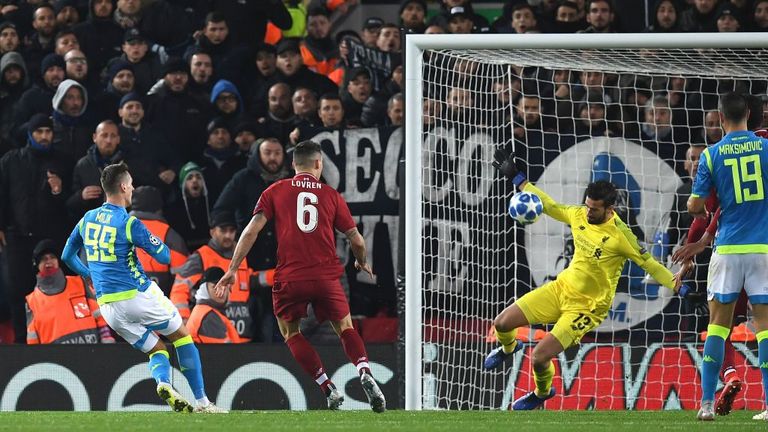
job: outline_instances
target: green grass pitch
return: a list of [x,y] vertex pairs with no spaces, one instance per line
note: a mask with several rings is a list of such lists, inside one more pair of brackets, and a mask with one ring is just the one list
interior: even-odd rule
[[301,412],[279,411],[239,411],[224,415],[200,415],[165,412],[144,413],[124,412],[0,412],[0,431],[93,431],[104,432],[137,431],[167,432],[174,431],[194,432],[201,431],[283,431],[290,432],[323,431],[363,432],[428,431],[493,432],[498,431],[533,432],[564,431],[568,432],[627,431],[658,432],[663,431],[767,431],[768,423],[750,419],[755,412],[738,411],[726,417],[719,417],[713,422],[697,422],[693,411],[646,411],[640,412],[618,411],[542,411],[528,412],[474,411],[428,411],[420,412],[390,411],[380,414],[364,411],[313,411]]

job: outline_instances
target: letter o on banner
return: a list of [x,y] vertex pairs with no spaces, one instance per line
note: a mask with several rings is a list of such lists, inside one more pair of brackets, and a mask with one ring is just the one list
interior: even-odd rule
[[[125,398],[129,391],[137,384],[146,380],[153,381],[151,377],[146,374],[147,368],[146,363],[141,363],[133,366],[124,371],[115,381],[110,391],[107,401],[107,411],[168,411],[168,406],[158,398],[155,398],[158,403],[124,405]],[[177,391],[189,400],[190,397],[193,393],[182,373],[175,368],[172,368],[172,381]]]
[[78,376],[66,367],[53,363],[40,363],[28,366],[16,373],[8,383],[0,401],[0,410],[5,411],[15,411],[19,397],[24,390],[34,382],[48,380],[58,383],[67,390],[72,399],[73,403],[74,411],[91,411],[89,396],[84,385]]
[[304,389],[291,372],[281,366],[267,362],[257,362],[244,365],[236,369],[226,378],[222,384],[216,399],[218,406],[227,409],[232,409],[234,398],[239,389],[247,383],[252,381],[261,379],[273,382],[285,390],[289,404],[289,409],[294,410],[307,410],[307,404]]

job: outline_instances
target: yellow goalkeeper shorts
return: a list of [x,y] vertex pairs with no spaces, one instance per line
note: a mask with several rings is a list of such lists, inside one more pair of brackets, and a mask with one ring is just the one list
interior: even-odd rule
[[568,295],[562,286],[563,282],[555,280],[544,285],[526,294],[515,302],[521,310],[530,324],[555,324],[551,331],[552,335],[562,344],[563,348],[567,348],[578,343],[585,334],[598,326],[607,317],[607,310],[601,311],[591,310],[583,298],[575,298]]

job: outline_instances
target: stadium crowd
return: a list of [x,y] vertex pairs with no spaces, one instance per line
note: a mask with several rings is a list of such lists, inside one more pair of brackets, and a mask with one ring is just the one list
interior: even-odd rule
[[[237,234],[244,228],[262,191],[277,180],[291,176],[290,151],[295,144],[325,129],[402,126],[404,109],[400,27],[412,33],[528,33],[619,32],[634,16],[619,16],[610,0],[504,2],[501,16],[491,21],[474,11],[471,0],[444,0],[429,6],[425,0],[402,0],[395,24],[367,14],[357,0],[290,1],[176,0],[7,0],[0,3],[0,241],[3,272],[0,276],[0,322],[11,323],[15,336],[2,338],[5,343],[73,343],[114,342],[114,336],[105,325],[86,282],[64,273],[58,256],[70,231],[85,212],[104,203],[99,177],[104,166],[125,160],[137,186],[131,211],[172,249],[172,264],[164,266],[139,253],[138,260],[169,296],[202,342],[271,341],[277,335],[271,309],[270,290],[277,246],[269,225],[240,270],[239,287],[226,298],[216,297],[209,289],[229,263]],[[514,136],[542,166],[564,148],[563,136],[623,136],[635,139],[667,161],[684,178],[689,178],[690,144],[709,144],[722,136],[714,110],[719,93],[745,83],[614,75],[600,72],[517,70],[514,82]],[[655,2],[647,32],[760,31],[768,28],[768,0],[723,2],[715,0],[661,1]],[[436,111],[455,120],[474,103],[459,79],[450,90],[425,98],[425,123],[433,123]],[[359,30],[332,31],[333,20],[358,6],[366,19]],[[509,103],[509,82],[492,83],[500,104]],[[456,73],[472,76],[471,65]],[[527,88],[532,80],[550,85]],[[753,94],[766,92],[749,84]]]

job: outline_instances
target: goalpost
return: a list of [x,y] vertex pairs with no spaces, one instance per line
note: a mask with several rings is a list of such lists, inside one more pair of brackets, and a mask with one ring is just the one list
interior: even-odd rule
[[[499,371],[482,370],[484,355],[495,346],[490,328],[495,315],[516,298],[554,278],[568,264],[574,249],[569,227],[546,216],[527,228],[516,226],[505,210],[512,191],[491,165],[493,151],[503,147],[527,162],[529,178],[560,203],[582,203],[587,182],[602,179],[611,180],[621,189],[617,210],[646,248],[667,265],[670,252],[683,241],[688,222],[684,206],[688,143],[709,143],[718,137],[713,113],[720,93],[733,90],[765,95],[768,33],[707,34],[666,34],[407,35],[405,46],[406,123],[405,252],[406,256],[405,381],[406,409],[508,409],[511,401],[534,387],[529,358],[531,348],[546,328],[532,328],[519,335],[530,343]],[[555,397],[545,405],[551,409],[693,409],[700,397],[698,369],[701,359],[701,334],[708,320],[700,304],[679,299],[645,275],[637,266],[626,266],[611,311],[600,327],[556,359]],[[756,351],[748,321],[735,343],[737,369],[748,386],[734,408],[764,409]],[[706,266],[700,263],[693,278],[700,288],[705,287]]]

